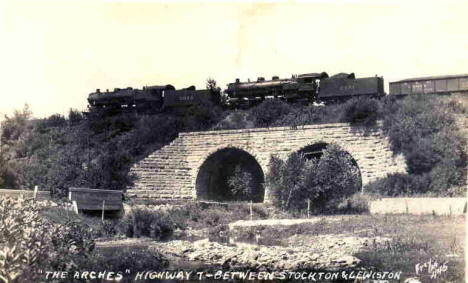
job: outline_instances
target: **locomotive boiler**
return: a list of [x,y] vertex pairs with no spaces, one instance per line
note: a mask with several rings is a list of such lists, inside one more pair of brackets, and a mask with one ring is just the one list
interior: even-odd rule
[[93,93],[89,94],[88,98],[89,108],[102,109],[112,112],[134,109],[142,111],[149,111],[159,109],[163,106],[165,92],[175,91],[175,87],[169,84],[168,85],[156,86],[145,86],[142,90],[129,87],[124,89],[116,88],[112,91],[101,92],[99,88]]
[[320,73],[315,73],[303,74],[286,79],[281,79],[277,76],[273,76],[271,80],[265,80],[265,78],[259,77],[256,82],[242,82],[238,79],[233,83],[228,84],[225,92],[228,98],[227,103],[229,107],[244,106],[249,106],[270,98],[276,98],[283,99],[289,102],[313,102],[316,96],[318,83],[320,80],[328,77],[327,73],[324,72]]

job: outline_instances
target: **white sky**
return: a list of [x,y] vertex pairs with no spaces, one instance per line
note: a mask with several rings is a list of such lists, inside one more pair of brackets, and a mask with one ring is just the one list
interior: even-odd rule
[[269,78],[274,75],[288,78],[292,74],[327,71],[330,75],[339,72],[355,72],[358,77],[383,75],[387,89],[389,81],[418,76],[468,73],[468,1],[401,1],[379,0],[359,1],[268,2],[260,3],[241,2],[203,3],[185,2],[169,3],[149,1],[36,1],[0,0],[0,113],[8,114],[28,103],[35,116],[42,117],[55,113],[67,113],[69,108],[86,109],[86,96],[97,88],[101,89],[132,86],[138,88],[147,85],[171,83],[179,89],[193,84],[202,89],[208,76],[215,78],[221,87],[237,78],[244,80],[261,76]]

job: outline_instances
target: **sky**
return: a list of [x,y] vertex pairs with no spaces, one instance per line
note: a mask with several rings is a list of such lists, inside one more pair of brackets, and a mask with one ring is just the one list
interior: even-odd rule
[[70,108],[86,110],[88,94],[98,88],[102,90],[131,86],[137,88],[147,85],[173,84],[177,89],[193,85],[203,89],[207,78],[213,77],[222,88],[239,77],[243,81],[261,76],[269,78],[275,75],[288,78],[293,74],[327,71],[330,75],[341,72],[354,72],[357,77],[383,76],[388,90],[388,82],[406,78],[430,75],[461,74],[468,73],[468,1],[423,1],[377,0],[252,2],[248,1],[197,2],[189,1],[166,2],[156,1],[71,0],[49,1],[0,0],[0,116],[11,115],[14,109],[22,109],[27,102],[35,117],[40,118],[56,113],[66,114]]

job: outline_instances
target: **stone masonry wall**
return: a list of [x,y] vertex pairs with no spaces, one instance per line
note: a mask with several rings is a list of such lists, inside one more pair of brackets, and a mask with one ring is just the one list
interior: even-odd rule
[[268,165],[271,155],[274,154],[284,159],[291,153],[299,150],[307,146],[321,142],[338,144],[352,155],[360,168],[363,185],[391,173],[407,171],[404,157],[400,155],[394,156],[390,149],[388,140],[382,133],[379,126],[365,133],[345,123],[309,125],[295,129],[288,127],[263,128],[181,133],[173,142],[150,155],[132,167],[131,172],[138,176],[133,188],[127,190],[127,197],[136,200],[175,201],[196,199],[197,195],[195,187],[198,172],[204,161],[212,154],[224,148],[236,148],[246,151],[254,157],[262,168],[264,174],[268,174]]

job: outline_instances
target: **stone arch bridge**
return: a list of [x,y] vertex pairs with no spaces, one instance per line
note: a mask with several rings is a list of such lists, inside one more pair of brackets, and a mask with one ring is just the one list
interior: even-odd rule
[[[234,169],[236,164],[240,164],[253,173],[253,180],[261,184],[269,170],[268,166],[272,154],[285,160],[290,153],[319,145],[334,143],[339,145],[351,155],[359,168],[363,185],[391,173],[406,172],[406,164],[403,155],[394,155],[390,149],[388,139],[383,135],[379,123],[375,128],[364,131],[345,123],[329,124],[307,125],[296,128],[286,127],[261,128],[247,129],[180,133],[178,137],[169,144],[154,152],[144,159],[134,165],[131,170],[137,177],[133,187],[127,190],[127,197],[137,201],[174,201],[204,199],[209,199],[222,184],[225,175]],[[265,194],[262,190],[258,200],[263,202]]]

